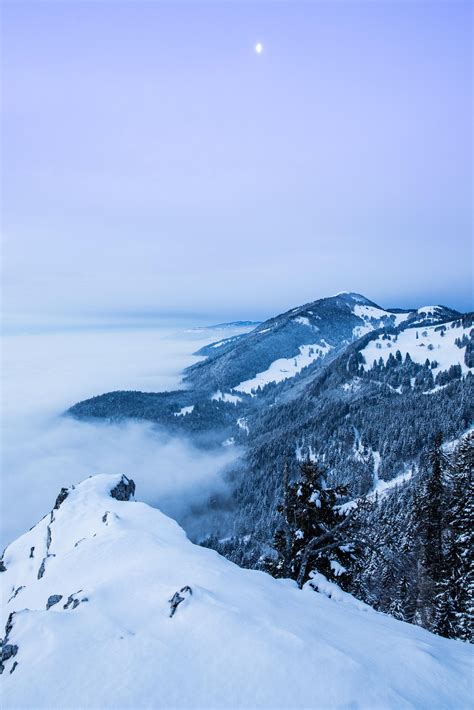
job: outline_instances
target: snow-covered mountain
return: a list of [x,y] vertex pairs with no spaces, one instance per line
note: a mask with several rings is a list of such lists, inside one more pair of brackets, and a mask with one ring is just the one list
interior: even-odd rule
[[238,339],[218,342],[219,346],[201,353],[208,356],[188,371],[187,389],[168,393],[111,392],[74,405],[69,412],[76,417],[107,420],[144,419],[158,423],[168,431],[191,438],[194,443],[205,448],[238,445],[238,459],[226,473],[229,486],[227,499],[213,500],[209,506],[179,519],[194,540],[207,544],[241,565],[256,568],[272,546],[279,519],[283,470],[288,466],[292,477],[298,477],[301,460],[309,458],[324,465],[330,483],[348,487],[347,501],[395,490],[396,486],[411,490],[428,461],[434,436],[440,432],[446,441],[458,438],[472,427],[474,392],[474,314],[459,314],[442,306],[426,307],[409,311],[385,310],[358,294],[341,294],[278,316]]
[[336,356],[350,343],[364,335],[382,327],[386,328],[417,324],[422,325],[436,324],[460,316],[457,312],[442,306],[428,306],[414,310],[386,310],[360,294],[343,292],[332,297],[322,299],[293,309],[266,321],[247,334],[214,343],[198,352],[208,358],[188,369],[186,381],[194,387],[249,394],[261,387],[292,378],[310,365],[317,366]]
[[468,644],[447,640],[376,612],[318,576],[301,590],[290,580],[276,580],[264,573],[242,569],[210,550],[191,544],[177,524],[154,509],[133,500],[134,483],[120,476],[97,476],[60,493],[53,510],[32,529],[9,546],[2,557],[2,581],[4,638],[2,707],[6,708],[378,708],[467,708],[472,706],[472,660]]
[[[75,416],[113,417],[134,416],[165,422],[173,427],[188,425],[191,420],[188,415],[193,414],[193,430],[200,429],[209,416],[208,401],[235,405],[246,401],[255,395],[267,394],[269,388],[284,382],[291,388],[300,375],[311,378],[322,367],[326,367],[343,353],[348,346],[369,334],[381,329],[400,332],[406,328],[436,326],[460,317],[459,313],[444,306],[427,306],[414,310],[384,309],[360,294],[344,292],[335,296],[323,299],[298,307],[264,322],[251,331],[214,342],[197,351],[204,359],[184,371],[186,390],[168,393],[112,392],[75,405],[70,411]],[[215,425],[227,427],[230,418],[214,410]]]

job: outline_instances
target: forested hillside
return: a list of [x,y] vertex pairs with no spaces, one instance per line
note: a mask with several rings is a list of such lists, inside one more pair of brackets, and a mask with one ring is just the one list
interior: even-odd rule
[[[338,505],[351,511],[363,540],[378,540],[377,549],[370,545],[349,559],[340,583],[373,606],[446,635],[467,638],[460,621],[449,621],[452,591],[439,565],[446,565],[451,543],[447,531],[454,524],[453,489],[466,493],[467,479],[459,471],[459,450],[441,456],[440,442],[457,442],[462,451],[464,472],[472,465],[472,438],[462,438],[473,426],[474,378],[474,333],[472,313],[463,315],[441,305],[409,310],[385,310],[359,294],[341,294],[295,309],[261,324],[248,334],[214,343],[201,353],[204,359],[186,371],[184,390],[166,393],[113,392],[76,404],[69,412],[75,416],[112,419],[137,418],[150,420],[205,447],[240,445],[240,458],[227,473],[228,493],[213,497],[207,506],[194,509],[185,523],[195,539],[247,567],[265,567],[275,554],[274,536],[281,523],[281,504],[287,487],[299,480],[301,463],[317,465],[327,489],[338,490]],[[429,487],[434,449],[439,452],[443,493],[439,501],[438,572],[425,572],[423,537],[421,502],[431,498]],[[466,609],[453,601],[456,615],[466,617]],[[331,575],[331,560],[325,560],[324,572]],[[468,584],[465,570],[461,589]],[[320,570],[321,563],[314,559],[313,567]],[[440,589],[445,582],[450,591]]]

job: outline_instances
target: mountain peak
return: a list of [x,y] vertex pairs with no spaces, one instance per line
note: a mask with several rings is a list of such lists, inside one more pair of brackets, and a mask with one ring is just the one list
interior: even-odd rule
[[344,300],[368,305],[377,305],[375,303],[363,295],[355,292],[341,291],[333,296],[332,298],[343,298]]

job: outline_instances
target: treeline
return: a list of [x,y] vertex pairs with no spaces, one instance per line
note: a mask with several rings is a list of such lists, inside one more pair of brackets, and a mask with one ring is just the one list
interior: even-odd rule
[[436,437],[431,450],[422,463],[420,471],[411,484],[397,490],[380,502],[375,502],[364,515],[363,526],[370,531],[376,550],[368,549],[356,564],[350,585],[353,592],[376,608],[390,613],[400,619],[417,624],[446,637],[473,641],[474,583],[474,432],[462,438],[453,452],[445,453],[441,445],[441,436]]
[[323,466],[307,461],[301,464],[299,476],[293,481],[289,480],[288,467],[284,473],[283,497],[277,509],[280,517],[272,552],[260,560],[260,566],[275,576],[293,578],[301,586],[311,579],[313,572],[319,572],[379,610],[390,613],[398,619],[417,624],[445,637],[473,641],[474,583],[474,488],[472,477],[474,466],[474,431],[461,439],[452,453],[443,452],[441,435],[436,436],[419,473],[411,484],[395,490],[381,501],[363,499],[352,505],[339,505],[346,492],[344,487],[328,487]]

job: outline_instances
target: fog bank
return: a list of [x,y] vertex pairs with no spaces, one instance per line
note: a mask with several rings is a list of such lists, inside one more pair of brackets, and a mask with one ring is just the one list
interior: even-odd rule
[[222,490],[221,470],[236,457],[236,451],[228,447],[211,453],[197,449],[188,441],[170,436],[147,422],[126,422],[119,424],[81,422],[61,415],[65,409],[78,400],[115,389],[139,389],[145,391],[156,391],[179,387],[182,369],[196,360],[192,353],[204,344],[243,330],[175,330],[158,328],[137,330],[61,332],[6,336],[2,338],[2,456],[1,467],[2,517],[0,542],[3,546],[25,531],[50,509],[59,490],[97,473],[125,473],[136,481],[139,498],[176,517],[183,517],[190,504],[202,502],[212,492]]

